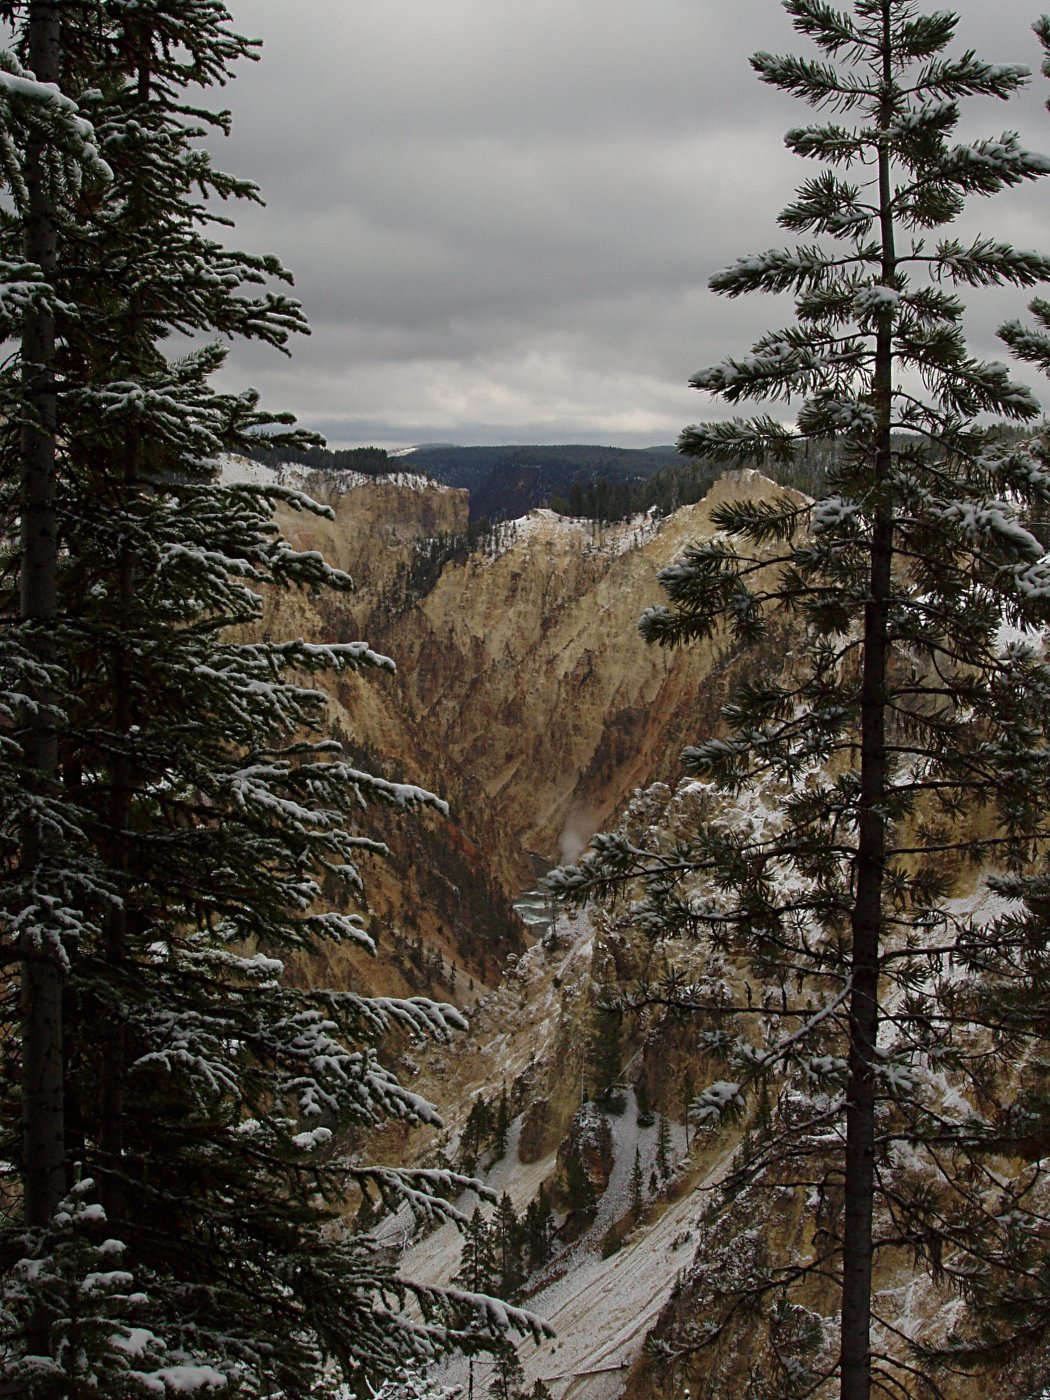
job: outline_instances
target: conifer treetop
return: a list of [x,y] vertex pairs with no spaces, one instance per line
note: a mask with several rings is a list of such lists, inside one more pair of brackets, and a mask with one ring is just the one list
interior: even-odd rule
[[[764,82],[849,118],[793,128],[785,136],[789,150],[829,167],[804,182],[778,220],[784,229],[818,239],[743,257],[709,280],[712,290],[732,298],[753,292],[795,293],[798,322],[762,337],[746,356],[735,356],[693,375],[692,385],[733,403],[749,399],[798,403],[795,422],[788,427],[767,416],[688,428],[679,441],[685,454],[750,462],[789,458],[807,440],[867,432],[871,426],[871,385],[879,330],[892,330],[894,430],[924,433],[944,442],[947,410],[968,419],[980,414],[1027,422],[1039,413],[1037,401],[1001,364],[980,362],[967,355],[961,331],[963,304],[952,287],[1033,286],[1050,278],[1050,258],[985,237],[930,239],[930,232],[951,223],[970,196],[989,196],[1050,173],[1050,158],[1023,149],[1015,132],[966,143],[953,142],[962,100],[972,95],[1007,99],[1029,80],[1025,67],[983,63],[969,50],[957,59],[942,56],[958,24],[954,14],[923,15],[910,0],[890,0],[890,48],[883,43],[883,5],[858,5],[850,13],[807,0],[785,4],[795,26],[827,56],[819,61],[757,53],[751,63]],[[1034,344],[1017,332],[1032,359]],[[893,226],[892,246],[880,231]]]

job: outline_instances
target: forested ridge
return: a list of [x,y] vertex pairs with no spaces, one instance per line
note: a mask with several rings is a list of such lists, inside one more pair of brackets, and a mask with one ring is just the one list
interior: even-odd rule
[[[683,461],[676,448],[628,449],[568,445],[507,447],[423,447],[393,456],[378,448],[338,449],[311,447],[256,447],[252,458],[272,467],[293,462],[325,474],[356,471],[372,477],[406,470],[470,492],[470,521],[474,536],[482,537],[491,525],[526,514],[535,507],[548,507],[563,515],[609,523],[654,510],[662,514],[701,500],[730,461],[700,464]],[[811,492],[819,491],[826,462],[833,458],[834,446],[816,445],[801,459],[772,469],[784,483]]]

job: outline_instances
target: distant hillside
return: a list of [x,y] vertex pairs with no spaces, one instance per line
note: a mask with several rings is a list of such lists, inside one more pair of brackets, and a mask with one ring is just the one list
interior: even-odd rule
[[[426,444],[392,458],[380,448],[335,449],[319,448],[258,449],[255,459],[271,465],[288,459],[325,472],[348,470],[374,476],[401,469],[429,476],[438,482],[469,491],[471,521],[517,519],[539,506],[579,500],[602,482],[619,496],[612,518],[628,513],[625,491],[669,469],[681,468],[683,460],[672,445],[641,450],[589,445],[459,447],[451,444]],[[708,473],[705,487],[718,475]]]
[[640,482],[683,462],[673,445],[642,450],[590,445],[467,447],[437,445],[419,448],[401,461],[437,480],[469,491],[471,519],[516,519],[538,506],[551,503],[554,498],[568,499],[573,485],[603,481],[612,486]]
[[[653,511],[662,516],[702,499],[732,462],[686,458],[673,445],[636,449],[580,444],[558,445],[461,446],[433,442],[391,455],[379,447],[344,449],[312,448],[258,449],[252,457],[270,466],[289,460],[323,473],[353,472],[374,477],[405,471],[469,493],[469,518],[472,525],[518,519],[544,505],[563,515],[606,523]],[[824,489],[825,473],[835,459],[836,440],[808,443],[793,462],[763,468],[778,482],[817,497]],[[1024,432],[1013,425],[997,425],[997,436],[1006,444],[1017,440]]]

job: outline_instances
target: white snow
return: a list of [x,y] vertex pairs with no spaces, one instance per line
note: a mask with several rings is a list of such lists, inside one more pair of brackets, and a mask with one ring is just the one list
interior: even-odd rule
[[184,1394],[188,1394],[203,1390],[225,1390],[227,1386],[227,1379],[222,1373],[207,1365],[180,1364],[166,1367],[151,1374],[169,1391]]
[[393,472],[381,475],[371,475],[349,470],[324,471],[301,463],[285,462],[272,466],[237,455],[228,455],[221,458],[220,481],[224,486],[237,484],[299,486],[312,479],[318,479],[342,492],[369,486],[385,486],[417,492],[445,493],[454,489],[422,474],[405,472]]
[[660,531],[661,518],[650,512],[641,513],[627,520],[604,523],[585,518],[565,516],[542,506],[512,521],[498,522],[495,543],[488,553],[488,559],[497,559],[515,545],[530,546],[545,540],[576,538],[582,542],[587,553],[615,558],[640,548]]
[[1004,620],[1000,622],[996,635],[996,650],[1000,655],[1004,654],[1011,645],[1022,645],[1030,647],[1041,652],[1044,638],[1042,633],[1024,628]]
[[275,468],[238,455],[225,455],[220,460],[220,484],[225,485],[249,484],[254,485],[302,485],[311,474],[310,469],[299,464],[284,463]]
[[[518,1347],[528,1386],[539,1377],[548,1383],[556,1400],[572,1395],[572,1400],[611,1400],[620,1394],[624,1377],[673,1287],[677,1273],[688,1261],[693,1224],[701,1209],[701,1187],[670,1205],[658,1222],[636,1233],[618,1252],[603,1260],[599,1248],[608,1228],[627,1213],[630,1201],[630,1181],[637,1146],[646,1182],[655,1158],[657,1125],[638,1128],[635,1095],[629,1089],[623,1114],[609,1116],[615,1159],[611,1178],[589,1230],[547,1265],[547,1280],[524,1300],[524,1306],[552,1324],[557,1336],[538,1345],[530,1339]],[[520,1118],[511,1127],[506,1154],[483,1178],[498,1195],[507,1190],[519,1215],[556,1168],[554,1155],[526,1165],[517,1161]],[[422,1283],[445,1284],[460,1267],[461,1236],[450,1223],[405,1250],[402,1272]],[[405,1220],[385,1221],[376,1236],[390,1245],[405,1237]],[[467,1381],[467,1362],[453,1359],[443,1370],[441,1379],[458,1385]],[[670,1121],[672,1160],[679,1164],[684,1155],[685,1128]],[[474,1363],[475,1385],[483,1392],[492,1366],[484,1356]],[[469,1215],[478,1199],[468,1192],[456,1204]]]

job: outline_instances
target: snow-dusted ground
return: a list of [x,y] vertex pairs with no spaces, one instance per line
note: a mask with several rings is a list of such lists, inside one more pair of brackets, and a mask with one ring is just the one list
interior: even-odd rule
[[[627,1376],[681,1271],[689,1268],[695,1253],[697,1226],[709,1195],[726,1168],[724,1159],[715,1158],[704,1179],[626,1241],[617,1253],[601,1259],[601,1242],[609,1228],[629,1211],[631,1174],[637,1146],[646,1184],[655,1153],[657,1125],[639,1128],[634,1095],[628,1091],[625,1113],[609,1116],[615,1159],[611,1182],[600,1203],[595,1222],[585,1236],[555,1258],[524,1304],[555,1328],[555,1337],[542,1343],[523,1342],[518,1351],[528,1385],[541,1378],[557,1400],[618,1400]],[[514,1026],[513,988],[516,981],[531,1015],[529,1032],[538,1048],[557,1019],[557,1003],[589,964],[594,934],[586,915],[573,929],[559,918],[558,934],[572,936],[571,946],[551,963],[538,945],[522,958],[517,974],[486,1000],[489,1012],[479,1020],[477,1054],[514,1074],[525,1037]],[[407,1250],[401,1266],[406,1275],[435,1284],[447,1282],[459,1268],[461,1239],[450,1225]],[[497,1192],[508,1191],[519,1214],[554,1170],[554,1157],[527,1166],[517,1162],[518,1123],[514,1124],[505,1158],[493,1167],[486,1180]],[[926,1278],[909,1278],[887,1286],[883,1301],[906,1335],[928,1320],[932,1298]],[[978,878],[970,891],[948,903],[952,915],[987,920],[1006,911],[1010,904]],[[775,818],[762,791],[744,794],[732,811],[732,820],[761,828]],[[486,1396],[492,1366],[482,1357],[474,1362],[475,1396]],[[455,1359],[441,1373],[443,1380],[466,1385],[468,1363]],[[942,1110],[968,1111],[945,1080],[940,1101]],[[685,1149],[684,1127],[672,1123],[674,1156],[681,1159]],[[676,800],[695,800],[697,784],[682,784]],[[469,1195],[460,1203],[469,1213],[477,1202]]]
[[[629,1210],[631,1174],[637,1147],[646,1187],[657,1149],[657,1124],[638,1127],[635,1093],[627,1090],[625,1112],[608,1116],[616,1162],[591,1229],[547,1265],[546,1278],[525,1300],[524,1306],[550,1323],[557,1335],[541,1344],[524,1341],[518,1351],[528,1384],[543,1378],[557,1400],[611,1400],[622,1392],[625,1375],[682,1269],[692,1256],[692,1227],[704,1204],[699,1189],[668,1206],[658,1223],[641,1229],[614,1255],[602,1260],[601,1241],[607,1230]],[[545,954],[537,945],[522,958],[515,981],[553,977],[526,1039],[537,1051],[557,1022],[557,983],[571,984],[591,955],[592,932],[587,915],[570,924],[561,918],[558,931],[572,943],[555,965],[545,965]],[[554,1172],[554,1154],[533,1163],[518,1162],[519,1119],[512,1124],[505,1154],[483,1178],[497,1194],[507,1190],[519,1215]],[[427,1284],[446,1284],[459,1269],[463,1238],[450,1223],[406,1249],[399,1267],[405,1276]],[[506,1028],[501,998],[514,994],[511,980],[491,1000],[495,1012],[486,1028],[479,1024],[480,1055],[512,1074],[521,1046]],[[381,1238],[394,1245],[407,1239],[407,1219],[394,1219],[381,1228]],[[685,1127],[670,1122],[672,1163],[685,1157]],[[442,1371],[442,1379],[466,1385],[469,1364],[457,1358]],[[475,1394],[485,1394],[491,1366],[484,1357],[475,1359]],[[456,1204],[469,1216],[478,1197],[468,1192]]]
[[[524,1306],[552,1324],[556,1337],[539,1345],[523,1341],[518,1353],[529,1385],[538,1377],[547,1382],[556,1400],[612,1400],[621,1393],[626,1373],[674,1285],[677,1272],[687,1264],[691,1254],[691,1228],[703,1205],[697,1190],[667,1208],[659,1221],[640,1232],[607,1260],[600,1257],[600,1242],[610,1226],[627,1212],[630,1199],[630,1180],[637,1145],[646,1182],[655,1156],[657,1126],[638,1128],[635,1098],[630,1091],[625,1113],[609,1117],[616,1158],[609,1186],[601,1200],[595,1222],[585,1235],[550,1262],[549,1279],[525,1300]],[[448,1224],[405,1251],[400,1270],[421,1283],[446,1284],[460,1266],[461,1238],[454,1226]],[[553,1155],[528,1166],[516,1160],[520,1121],[516,1120],[509,1136],[507,1153],[485,1176],[486,1183],[500,1194],[506,1189],[520,1214],[555,1168]],[[467,1362],[455,1359],[441,1374],[453,1384],[467,1382]],[[484,1394],[491,1365],[481,1357],[474,1364],[476,1393]],[[685,1132],[680,1125],[670,1123],[674,1159],[684,1156]],[[457,1204],[469,1215],[478,1199],[469,1192]],[[395,1242],[399,1226],[391,1221],[383,1235]]]
[[617,557],[638,548],[658,533],[662,518],[651,512],[637,515],[628,520],[599,525],[587,518],[567,517],[545,507],[540,507],[513,521],[501,522],[496,543],[488,553],[488,558],[497,558],[517,542],[533,543],[556,537],[578,536],[585,539],[587,550]]
[[300,487],[312,473],[308,467],[295,463],[283,463],[275,468],[238,455],[228,455],[221,460],[220,480],[223,485],[235,485],[243,483],[255,485],[269,485],[276,484]]
[[[552,1259],[522,1305],[555,1328],[555,1337],[540,1344],[523,1340],[518,1352],[529,1386],[539,1377],[548,1383],[556,1400],[612,1400],[622,1392],[626,1372],[693,1251],[692,1228],[707,1199],[699,1187],[664,1209],[661,1219],[638,1230],[614,1256],[601,1259],[601,1242],[610,1227],[627,1213],[631,1201],[630,1181],[637,1147],[646,1193],[656,1153],[658,1124],[639,1127],[634,1090],[626,1090],[624,1113],[609,1116],[614,1156],[611,1178],[589,1231]],[[490,1067],[486,1079],[489,1089],[502,1074],[509,1081],[536,1056],[552,1053],[563,998],[589,971],[594,933],[589,909],[569,918],[560,913],[556,921],[559,944],[553,955],[538,944],[527,951],[496,991],[483,998],[472,1017],[473,1040],[465,1047],[469,1056]],[[447,1284],[461,1266],[462,1237],[454,1225],[447,1224],[412,1245],[410,1216],[406,1211],[379,1224],[377,1238],[402,1252],[399,1271],[422,1284]],[[512,1122],[505,1155],[484,1174],[484,1182],[498,1194],[507,1191],[519,1216],[556,1170],[555,1154],[525,1165],[517,1159],[521,1119]],[[685,1155],[685,1128],[669,1121],[672,1165],[681,1165]],[[475,1397],[486,1396],[492,1366],[483,1356],[474,1361]],[[468,1362],[455,1358],[441,1371],[441,1379],[467,1387]],[[470,1191],[455,1203],[468,1218],[479,1201]],[[448,1149],[455,1153],[457,1140],[454,1135]]]

